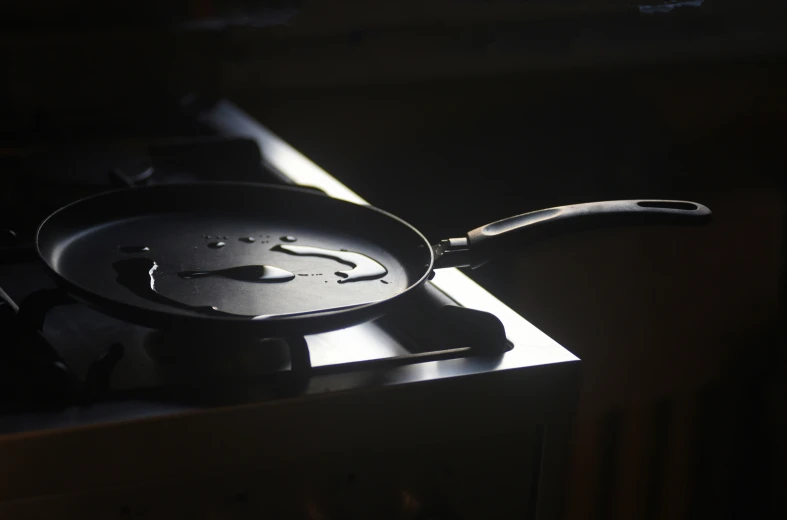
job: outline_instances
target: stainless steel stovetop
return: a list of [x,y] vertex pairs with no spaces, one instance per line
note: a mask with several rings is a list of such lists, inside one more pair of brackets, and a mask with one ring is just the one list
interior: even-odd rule
[[[169,518],[170,514],[211,518],[222,515],[315,518],[383,518],[475,518],[481,512],[489,518],[550,517],[562,505],[561,488],[569,445],[563,425],[571,420],[576,404],[578,359],[455,268],[438,271],[428,291],[444,304],[492,313],[504,327],[509,349],[493,355],[483,349],[484,337],[473,338],[474,348],[459,344],[434,344],[430,338],[451,337],[451,331],[430,330],[420,335],[385,319],[333,332],[306,336],[313,370],[296,386],[278,384],[292,367],[286,345],[229,345],[217,355],[193,338],[187,341],[111,319],[83,306],[43,304],[43,332],[76,379],[102,386],[99,398],[51,407],[10,407],[0,417],[0,456],[6,470],[0,478],[0,518],[78,515],[82,518]],[[284,182],[315,187],[332,196],[363,205],[367,202],[230,102],[222,101],[199,112],[200,122],[225,137],[251,140],[258,145],[266,170]],[[34,260],[0,264],[0,284],[13,298],[49,286]],[[95,362],[112,356],[111,345],[125,345],[119,360]]]

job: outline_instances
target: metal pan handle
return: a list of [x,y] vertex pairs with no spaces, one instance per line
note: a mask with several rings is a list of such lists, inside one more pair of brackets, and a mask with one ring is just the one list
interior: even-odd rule
[[571,205],[540,210],[511,217],[485,225],[468,232],[466,238],[460,238],[444,240],[434,246],[436,258],[435,267],[479,267],[495,256],[547,238],[598,228],[637,225],[697,225],[709,222],[712,214],[709,208],[696,202],[665,200],[622,200]]

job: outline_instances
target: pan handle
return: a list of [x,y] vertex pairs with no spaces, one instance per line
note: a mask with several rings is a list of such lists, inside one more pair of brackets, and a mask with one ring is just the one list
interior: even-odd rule
[[709,223],[712,214],[709,208],[696,202],[665,200],[622,200],[579,204],[545,209],[511,217],[479,227],[467,233],[467,237],[444,240],[434,247],[436,259],[434,267],[479,267],[495,256],[547,238],[603,227],[638,225],[693,225]]

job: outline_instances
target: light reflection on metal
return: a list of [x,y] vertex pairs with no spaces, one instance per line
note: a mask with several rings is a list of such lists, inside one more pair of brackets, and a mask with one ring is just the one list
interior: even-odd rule
[[408,354],[407,350],[396,341],[376,323],[371,323],[364,327],[353,327],[306,337],[311,354],[312,366],[316,367],[335,364],[393,357]]
[[508,368],[559,362],[576,361],[576,357],[484,289],[459,270],[453,268],[437,270],[431,283],[449,294],[459,304],[466,307],[490,312],[499,318],[505,327],[507,338],[518,346],[527,348],[515,348],[505,355],[498,368]]
[[[312,186],[322,189],[325,193],[333,197],[358,204],[369,204],[365,200],[350,190],[268,129],[241,111],[231,103],[227,101],[220,101],[213,110],[224,115],[231,114],[231,117],[211,119],[223,131],[231,135],[244,135],[255,139],[265,160],[274,168],[281,172],[286,172],[286,177],[299,185]],[[230,121],[231,125],[224,127],[220,125]]]

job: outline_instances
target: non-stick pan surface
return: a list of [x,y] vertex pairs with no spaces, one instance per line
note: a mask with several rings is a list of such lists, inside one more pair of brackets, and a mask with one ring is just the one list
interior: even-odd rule
[[[39,254],[59,282],[80,299],[111,315],[152,327],[186,326],[218,332],[247,333],[268,337],[306,334],[344,327],[378,317],[424,282],[433,267],[433,251],[427,240],[411,225],[378,209],[337,200],[308,190],[259,184],[211,183],[156,186],[112,192],[78,201],[55,212],[41,226],[36,237]],[[352,266],[365,263],[368,257],[372,269],[358,280]]]

